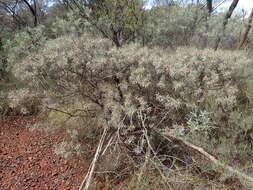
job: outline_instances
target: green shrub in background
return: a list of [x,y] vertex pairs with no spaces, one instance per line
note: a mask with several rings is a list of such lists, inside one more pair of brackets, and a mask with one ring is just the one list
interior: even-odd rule
[[[220,13],[214,13],[209,18],[206,9],[202,8],[201,9],[201,5],[188,5],[176,4],[169,6],[160,6],[153,8],[147,13],[148,17],[147,25],[146,25],[144,37],[145,39],[146,45],[172,47],[184,46],[207,47],[212,48],[215,39],[219,34],[222,21],[223,23],[224,14]],[[230,19],[227,26],[225,31],[225,35],[222,37],[221,46],[222,49],[234,49],[239,42],[240,36],[244,28],[244,25],[247,21],[242,13],[239,12]]]
[[[208,18],[206,20],[202,13],[200,17],[200,21],[198,24],[196,28],[195,34],[191,40],[191,44],[200,47],[206,46],[207,47],[213,47],[213,45],[215,38],[219,35],[221,24],[223,20],[224,16],[224,14],[215,14],[210,17],[206,17]],[[220,47],[223,49],[235,49],[237,44],[239,43],[240,36],[244,28],[245,22],[247,21],[243,16],[241,13],[236,13],[229,21],[227,26],[225,30],[225,34],[222,38]]]
[[58,18],[58,17],[52,22],[51,27],[47,29],[47,35],[54,39],[55,38],[60,37],[66,35],[74,35],[78,36],[82,35],[84,31],[94,35],[98,35],[98,32],[95,32],[94,28],[92,28],[92,25],[85,20],[79,17],[77,12],[68,12],[64,18]]
[[6,50],[5,45],[7,41],[7,40],[11,38],[13,34],[8,30],[4,27],[0,25],[0,114],[2,114],[7,113],[8,109],[8,105],[7,100],[8,92],[11,88],[13,85],[12,80],[12,76],[8,69],[7,51]]
[[146,16],[144,7],[145,1],[141,0],[114,0],[98,1],[96,0],[88,2],[79,1],[75,2],[66,0],[66,2],[77,14],[81,19],[89,23],[98,34],[104,38],[109,39],[115,46],[120,47],[124,45],[134,41],[143,35],[146,19],[145,15]]
[[43,26],[40,26],[36,28],[26,28],[22,31],[16,34],[14,38],[8,40],[5,46],[6,52],[7,50],[8,60],[8,67],[12,67],[13,65],[18,64],[27,56],[31,53],[36,52],[38,51],[41,46],[45,43],[46,39],[46,37]]
[[[34,96],[34,100],[31,94],[22,87],[26,86],[26,81],[21,81],[12,74],[12,68],[19,64],[32,52],[36,53],[41,47],[45,43],[46,37],[43,26],[35,28],[26,28],[18,33],[8,36],[5,35],[3,38],[3,42],[1,47],[0,56],[0,72],[1,78],[0,83],[1,113],[10,114],[29,114],[38,113],[38,109],[35,107],[39,107],[39,101]],[[19,96],[23,96],[24,98],[22,101],[17,99],[16,94],[18,89]]]
[[7,55],[5,45],[7,41],[7,40],[11,38],[13,34],[8,30],[2,26],[0,26],[0,80],[1,82],[7,79],[8,79],[7,64],[8,64],[7,61]]
[[156,7],[150,10],[148,14],[148,23],[145,35],[146,35],[146,40],[147,44],[159,46],[166,46],[164,47],[173,46],[183,46],[191,44],[193,38],[195,34],[198,27],[203,25],[203,16],[205,15],[205,11],[200,9],[196,6],[183,6],[179,4],[176,4],[171,6],[166,6]]

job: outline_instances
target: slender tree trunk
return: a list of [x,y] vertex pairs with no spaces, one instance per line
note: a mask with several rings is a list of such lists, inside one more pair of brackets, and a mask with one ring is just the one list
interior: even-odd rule
[[36,0],[33,0],[34,5],[34,9],[32,6],[27,0],[23,0],[23,1],[28,7],[33,16],[34,20],[34,26],[36,27],[38,24],[38,17],[36,7]]
[[213,49],[216,51],[218,49],[221,39],[224,35],[226,27],[226,26],[228,23],[228,21],[237,5],[239,1],[240,0],[233,0],[232,4],[230,6],[228,11],[225,16],[222,24],[222,28],[216,39],[214,43],[214,45]]
[[3,44],[1,36],[0,37],[0,53],[3,49]]
[[211,14],[213,9],[212,0],[207,0],[207,6],[209,17]]
[[251,13],[249,17],[248,23],[245,29],[244,33],[243,33],[239,43],[237,47],[237,49],[241,49],[245,42],[247,38],[251,28],[252,28],[253,14],[253,9],[252,7]]
[[36,0],[33,0],[34,10],[35,13],[34,16],[35,14],[34,19],[34,26],[37,26],[39,22],[38,18],[37,5]]
[[[208,13],[205,15],[205,25],[206,35],[209,31],[209,27],[208,20],[210,17],[213,10],[213,4],[212,0],[207,0],[207,9]],[[203,46],[204,48],[207,47],[208,41],[208,37],[206,36],[204,36],[203,42]]]

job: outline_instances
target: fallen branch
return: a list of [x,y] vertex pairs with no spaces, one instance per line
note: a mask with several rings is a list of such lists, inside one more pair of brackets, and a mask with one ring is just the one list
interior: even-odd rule
[[241,172],[230,166],[223,163],[217,159],[212,155],[207,152],[202,148],[188,142],[181,138],[177,137],[174,136],[168,133],[162,133],[162,134],[166,139],[176,141],[180,144],[186,146],[194,151],[199,153],[207,158],[211,161],[216,165],[221,167],[225,170],[231,173],[248,182],[247,184],[251,187],[249,188],[253,188],[253,178]]
[[47,106],[46,109],[58,112],[68,115],[71,117],[73,117],[75,116],[70,113],[62,110],[60,110],[55,108],[51,108]]
[[103,145],[104,145],[105,138],[107,134],[108,128],[109,127],[105,127],[99,143],[94,157],[92,162],[86,175],[81,184],[79,188],[79,190],[88,190],[90,186],[94,172],[96,164],[101,153]]

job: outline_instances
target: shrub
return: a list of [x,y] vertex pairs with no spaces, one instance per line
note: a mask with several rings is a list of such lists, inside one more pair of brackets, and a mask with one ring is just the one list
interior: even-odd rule
[[[32,81],[29,84],[32,89],[42,90],[44,95],[47,96],[45,104],[54,102],[54,104],[65,102],[71,102],[74,98],[86,103],[84,110],[89,110],[89,105],[101,111],[96,112],[97,116],[106,120],[108,125],[115,129],[123,128],[128,129],[130,125],[137,131],[140,127],[138,123],[138,113],[145,113],[146,117],[145,121],[149,127],[153,126],[160,129],[165,128],[172,128],[179,125],[186,126],[188,115],[191,111],[208,111],[212,113],[219,113],[219,117],[214,114],[211,119],[217,124],[221,122],[224,117],[229,115],[232,111],[238,107],[238,98],[241,94],[240,81],[237,74],[248,61],[246,60],[241,52],[230,53],[225,51],[199,50],[192,48],[180,48],[172,55],[158,49],[141,48],[137,45],[130,45],[120,49],[114,49],[107,40],[98,40],[88,39],[89,36],[73,39],[70,37],[64,36],[57,39],[48,41],[42,49],[38,53],[27,56],[25,60],[13,69],[17,77],[27,81]],[[161,119],[163,122],[156,126]]]
[[22,61],[25,57],[29,55],[30,53],[35,52],[45,43],[46,37],[43,26],[40,26],[36,28],[28,28],[24,29],[24,31],[17,33],[13,39],[9,39],[6,43],[4,47],[6,49],[6,53],[8,56],[8,64],[9,70],[11,70],[10,68],[15,64],[17,64]]
[[[148,13],[148,22],[147,26],[145,30],[145,38],[148,45],[157,46],[163,46],[167,47],[172,46],[176,47],[181,46],[189,45],[199,47],[213,47],[214,40],[216,39],[217,35],[220,35],[221,24],[224,18],[224,13],[213,13],[209,18],[207,11],[201,6],[193,5],[175,4],[168,6],[160,6],[152,8]],[[225,35],[221,39],[221,43],[220,47],[224,49],[233,49],[238,42],[238,40],[242,32],[243,27],[247,20],[243,18],[243,14],[239,12],[230,19],[227,26],[225,31]]]
[[[245,86],[247,86],[243,73],[244,68],[248,68],[249,61],[243,52],[215,51],[209,49],[201,50],[194,48],[178,48],[174,53],[168,53],[166,49],[162,50],[158,48],[143,48],[135,44],[129,45],[119,49],[113,47],[108,40],[91,38],[88,34],[80,37],[65,36],[52,40],[48,40],[42,48],[36,53],[32,53],[28,56],[18,65],[13,68],[16,77],[26,82],[29,93],[41,98],[43,109],[49,109],[63,113],[70,118],[82,118],[83,125],[78,123],[78,131],[87,130],[93,131],[96,126],[96,133],[88,133],[97,136],[103,128],[110,134],[105,138],[109,145],[115,144],[111,151],[115,151],[121,154],[124,150],[132,156],[137,157],[151,151],[152,155],[164,161],[163,153],[170,157],[181,157],[187,162],[187,151],[175,145],[173,141],[169,142],[161,136],[161,132],[168,132],[177,135],[182,135],[192,141],[206,148],[210,147],[215,151],[214,147],[225,139],[230,139],[225,135],[233,133],[238,136],[243,130],[243,125],[236,129],[231,124],[230,119],[236,110],[243,110],[246,105],[250,106],[250,100],[244,92]],[[91,126],[87,124],[91,117]],[[233,137],[230,144],[235,142]]]
[[40,105],[39,104],[39,98],[34,96],[30,93],[29,88],[23,87],[26,86],[26,82],[15,78],[12,73],[12,68],[21,62],[31,53],[36,53],[44,43],[46,39],[43,26],[40,26],[36,28],[26,28],[22,31],[15,34],[12,39],[10,36],[5,38],[5,42],[2,48],[2,53],[0,50],[0,57],[3,53],[3,57],[0,58],[0,75],[4,75],[0,82],[1,89],[0,92],[2,94],[1,99],[4,99],[4,102],[1,102],[2,110],[1,112],[7,114],[22,114],[20,115],[34,114],[38,113]]
[[63,18],[56,18],[54,22],[52,23],[50,28],[48,29],[47,34],[49,36],[52,38],[56,38],[65,35],[80,35],[85,31],[87,32],[88,30],[91,34],[95,34],[94,28],[92,28],[91,24],[89,24],[86,20],[82,19],[79,14],[74,12],[70,12]]
[[[215,38],[220,34],[221,22],[222,24],[224,18],[224,14],[219,13],[221,14],[217,14],[210,16],[212,17],[205,17],[207,18],[206,20],[203,14],[202,17],[201,22],[199,22],[194,35],[191,41],[193,45],[200,47],[204,45],[208,47],[213,47],[213,45]],[[221,42],[220,47],[223,49],[232,49],[236,48],[236,44],[239,43],[239,39],[246,20],[242,18],[244,16],[239,13],[230,18],[225,30],[225,35],[221,37]]]
[[199,7],[190,5],[186,6],[178,4],[169,6],[159,6],[154,8],[150,10],[148,20],[148,25],[146,30],[146,34],[147,42],[151,45],[166,46],[164,47],[173,46],[182,46],[191,44],[192,37],[195,35],[196,29],[204,23],[198,21],[205,15],[205,11],[201,10]]
[[40,99],[41,97],[37,94],[33,92],[26,88],[20,88],[16,90],[11,90],[8,94],[8,106],[10,109],[10,114],[21,115],[35,115],[39,113],[40,109],[40,103],[41,105]]

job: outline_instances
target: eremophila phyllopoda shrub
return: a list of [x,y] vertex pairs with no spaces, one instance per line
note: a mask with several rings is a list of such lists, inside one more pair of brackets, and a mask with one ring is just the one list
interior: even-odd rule
[[102,39],[94,39],[85,35],[79,38],[70,36],[63,36],[53,40],[49,40],[38,53],[30,54],[19,64],[15,66],[13,70],[17,78],[27,81],[28,87],[36,93],[43,94],[43,106],[56,108],[63,104],[72,104],[77,101],[81,102],[79,106],[70,116],[95,117],[100,121],[101,126],[105,125],[114,130],[121,130],[127,137],[123,139],[129,143],[138,141],[138,136],[127,135],[131,131],[137,131],[142,129],[143,125],[149,129],[162,130],[177,130],[177,128],[186,133],[192,130],[197,131],[209,128],[199,125],[188,125],[196,123],[198,119],[188,121],[191,113],[221,113],[208,115],[208,119],[204,119],[210,127],[219,126],[224,122],[224,118],[229,117],[230,113],[240,105],[239,99],[242,95],[241,81],[238,74],[248,62],[243,53],[238,52],[203,50],[192,48],[178,48],[173,54],[157,48],[152,49],[132,44],[119,49],[112,47],[109,41]]

